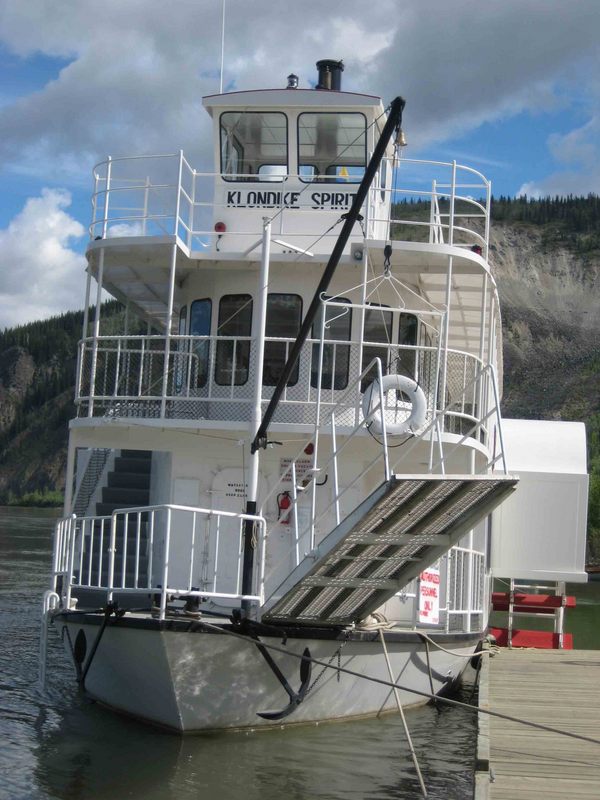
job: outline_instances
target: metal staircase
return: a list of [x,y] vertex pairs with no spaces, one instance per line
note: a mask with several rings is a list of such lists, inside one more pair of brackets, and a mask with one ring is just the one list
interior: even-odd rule
[[451,475],[429,476],[394,476],[379,487],[331,532],[289,575],[261,608],[263,621],[313,625],[348,625],[359,621],[386,601],[444,553],[491,511],[516,487],[517,479],[511,476]]

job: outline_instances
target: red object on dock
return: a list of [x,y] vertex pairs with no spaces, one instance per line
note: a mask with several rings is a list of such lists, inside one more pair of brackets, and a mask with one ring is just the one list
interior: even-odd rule
[[[512,634],[512,647],[534,648],[541,649],[559,649],[559,634],[548,631],[542,631],[520,630],[513,629]],[[508,629],[491,627],[488,631],[495,637],[497,645],[502,647],[506,647],[508,643]],[[573,649],[573,638],[572,634],[564,633],[562,649]]]
[[[527,594],[514,592],[514,611],[517,612],[545,613],[549,614],[554,613],[555,609],[562,607],[569,608],[575,608],[577,599],[573,596],[564,596],[564,605],[563,602],[563,596],[559,595],[541,594]],[[492,592],[492,606],[495,611],[505,611],[509,610],[510,593],[506,592]]]

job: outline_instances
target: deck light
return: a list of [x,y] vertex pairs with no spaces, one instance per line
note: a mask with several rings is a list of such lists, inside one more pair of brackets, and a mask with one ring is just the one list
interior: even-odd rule
[[299,80],[298,76],[293,73],[287,76],[287,89],[297,89],[298,87]]
[[219,234],[223,234],[226,230],[226,224],[220,221],[215,223],[214,227],[214,231]]

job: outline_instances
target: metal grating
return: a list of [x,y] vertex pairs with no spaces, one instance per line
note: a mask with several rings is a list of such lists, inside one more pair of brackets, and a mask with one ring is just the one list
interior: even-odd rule
[[446,551],[516,488],[517,479],[511,476],[476,476],[396,476],[383,484],[323,540],[315,552],[301,562],[269,599],[261,612],[264,621],[327,625],[346,625],[359,621],[397,592]]

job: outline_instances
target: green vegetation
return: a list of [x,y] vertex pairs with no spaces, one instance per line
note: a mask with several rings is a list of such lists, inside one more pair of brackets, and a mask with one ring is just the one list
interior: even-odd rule
[[[535,199],[526,197],[512,198],[502,196],[491,199],[491,221],[511,224],[526,224],[543,227],[542,245],[545,252],[561,246],[582,257],[600,253],[600,195],[590,194],[586,197],[550,197]],[[427,223],[430,217],[430,202],[426,200],[403,199],[392,205],[392,218],[419,223]],[[411,241],[426,241],[429,233],[427,226],[416,224],[393,224],[390,238]],[[469,203],[458,201],[455,207],[455,213],[459,218],[461,213],[474,214],[474,207]],[[449,202],[443,199],[439,201],[440,214],[449,214]],[[469,227],[467,220],[457,220],[459,225]],[[479,200],[483,205],[485,200]]]
[[542,243],[546,252],[557,246],[564,246],[581,257],[600,250],[600,196],[591,193],[586,197],[572,197],[574,196],[534,199],[523,197],[514,199],[501,196],[492,200],[492,220],[513,223],[526,223],[544,227]]
[[600,414],[595,414],[589,420],[587,425],[588,435],[589,461],[589,481],[588,530],[588,546],[589,562],[593,564],[600,564]]
[[65,498],[61,492],[54,490],[48,490],[40,491],[27,492],[19,497],[10,492],[7,494],[4,504],[8,506],[41,507],[62,507]]

